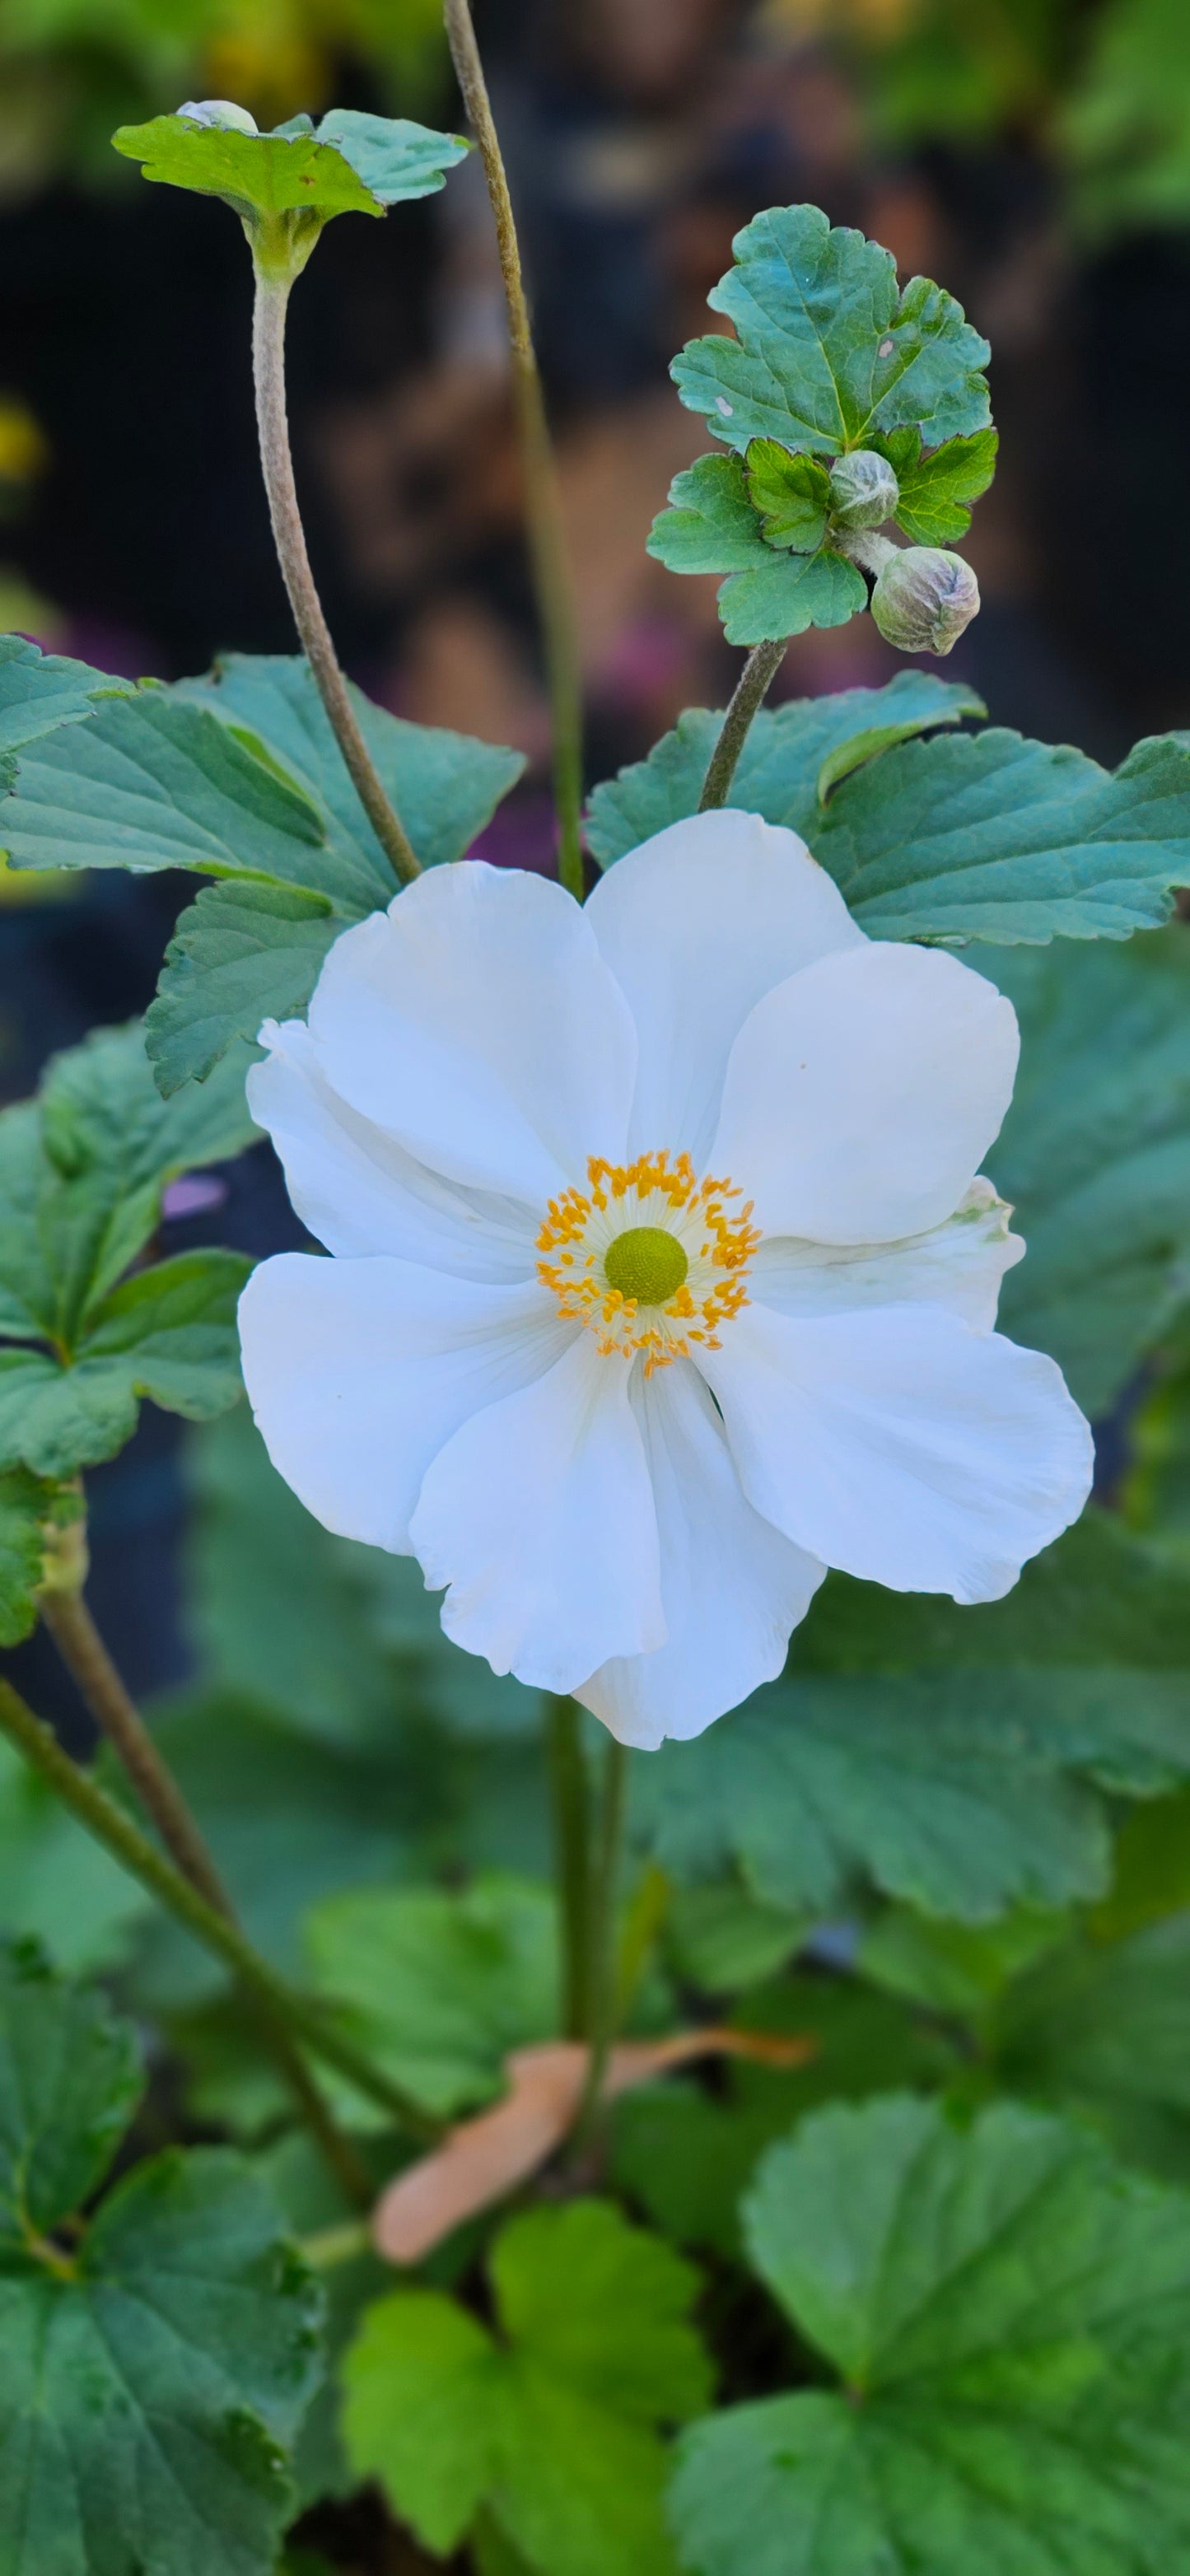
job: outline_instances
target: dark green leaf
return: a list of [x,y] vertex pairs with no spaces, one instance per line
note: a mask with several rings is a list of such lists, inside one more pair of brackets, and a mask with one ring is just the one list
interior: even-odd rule
[[1190,2543],[1190,2373],[1185,2358],[1190,2312],[1190,2202],[1114,2170],[1095,2141],[1076,2128],[1005,2104],[984,2112],[966,2135],[951,2127],[939,2105],[896,2096],[860,2108],[823,2111],[764,2159],[745,2217],[754,2263],[801,2333],[829,2357],[847,2383],[847,2395],[807,2391],[728,2410],[687,2435],[671,2504],[683,2564],[705,2576],[878,2576],[911,2566],[917,2576],[1046,2576],[1063,2566],[1087,2576],[1162,2576]]
[[742,460],[734,455],[707,454],[674,478],[668,495],[670,506],[655,519],[647,544],[649,554],[677,573],[722,573],[767,568],[769,559],[757,513],[750,500]]
[[469,2530],[482,2505],[518,2559],[546,2576],[664,2576],[672,2564],[659,2512],[665,2454],[651,2426],[688,2417],[709,2394],[706,2360],[686,2317],[698,2282],[689,2266],[606,2204],[580,2201],[514,2218],[497,2239],[490,2269],[502,2344],[468,2313],[437,2293],[401,2290],[369,2311],[346,2363],[345,2438],[358,2474],[376,2476],[397,2512],[437,2551],[450,2551]]
[[898,441],[877,442],[894,466],[901,491],[895,519],[914,545],[951,546],[969,530],[971,506],[991,484],[996,468],[998,433],[990,426],[969,437],[952,439],[929,452],[921,453],[917,432],[900,432]]
[[[833,784],[852,768],[911,736],[987,712],[970,688],[906,669],[880,690],[858,689],[760,711],[751,727],[733,783],[732,804],[810,837],[821,825],[820,806]],[[709,711],[689,710],[645,759],[595,789],[587,811],[587,841],[594,857],[604,867],[673,822],[694,814],[723,718]]]
[[1140,742],[1113,776],[1071,747],[1051,748],[995,728],[980,734],[908,743],[839,786],[811,840],[815,855],[831,873],[861,926],[873,937],[1044,943],[1054,937],[1119,938],[1162,921],[1169,909],[1169,889],[1190,878],[1190,739],[1175,734]]
[[762,641],[796,635],[810,627],[827,628],[844,624],[867,605],[866,584],[856,566],[827,546],[812,554],[776,554],[769,548],[765,567],[730,575],[722,587],[719,603],[727,642],[748,647]]
[[1190,1772],[1190,1621],[1184,1584],[1156,1553],[1094,1519],[1075,1529],[1029,1568],[1005,1602],[970,1609],[830,1577],[796,1640],[792,1670],[673,1759],[665,1747],[635,1779],[640,1823],[663,1866],[682,1877],[715,1878],[734,1860],[759,1899],[794,1910],[827,1911],[858,1871],[925,1910],[972,1923],[989,1919],[1014,1902],[1048,1906],[1102,1893],[1110,1866],[1106,1816],[1089,1780],[1148,1795]]
[[306,1946],[317,1985],[349,2010],[370,2049],[400,2085],[437,2115],[449,2116],[499,2090],[504,2058],[511,2049],[557,2035],[559,1983],[555,1904],[548,1888],[507,1878],[477,1882],[461,1894],[421,1889],[349,1893],[317,1907],[307,1925]]
[[1000,2080],[1009,2088],[1096,2122],[1122,2159],[1184,2184],[1190,2180],[1190,1914],[1154,1923],[1118,1944],[1074,1940],[1041,1961],[1010,1989],[998,2017],[997,2066]]
[[157,995],[145,1019],[146,1045],[162,1092],[167,1098],[188,1082],[202,1081],[236,1038],[254,1039],[265,1017],[281,1019],[304,1012],[326,954],[344,926],[324,895],[245,880],[230,880],[203,890],[182,917],[166,952]]
[[39,647],[18,634],[0,635],[0,761],[63,723],[76,723],[94,714],[97,701],[107,696],[131,694],[132,683],[103,674],[78,661],[43,653]]
[[377,876],[360,886],[358,869],[343,870],[326,851],[323,819],[309,799],[208,710],[155,686],[101,708],[87,725],[66,727],[20,755],[14,789],[0,807],[0,835],[16,867],[186,868],[221,876],[254,876],[287,884],[310,885],[332,896],[371,895]]
[[854,230],[832,229],[819,209],[804,205],[762,212],[732,243],[736,264],[707,300],[734,324],[736,339],[717,335],[690,342],[671,369],[686,407],[702,414],[724,443],[743,451],[756,436],[828,455],[874,444],[876,433],[911,424],[925,429],[933,444],[982,429],[989,417],[984,368],[990,351],[954,299],[923,278],[912,279],[899,295],[893,256]]
[[1049,1351],[1059,1361],[1079,1402],[1091,1413],[1107,1412],[1142,1361],[1190,1305],[1190,932],[1180,923],[1150,939],[996,956],[993,978],[1015,1003],[1022,1026],[1022,1062],[1014,1100],[989,1161],[998,1186],[1016,1206],[1015,1222],[1028,1244],[1028,1258],[1006,1278],[1000,1309],[1002,1327],[1016,1339]]
[[749,499],[761,518],[762,534],[768,545],[813,553],[822,545],[831,504],[831,488],[826,468],[813,456],[793,454],[774,439],[752,440],[745,456],[745,479]]
[[0,2276],[16,2249],[50,2232],[84,2203],[102,2181],[133,2114],[144,2084],[140,2056],[131,2024],[114,2018],[103,1998],[93,1990],[67,1985],[52,1973],[34,1944],[0,1944]]
[[70,1355],[8,1343],[0,1346],[0,1468],[24,1462],[42,1476],[65,1477],[115,1454],[131,1438],[143,1397],[192,1420],[207,1420],[236,1402],[242,1387],[235,1308],[252,1265],[244,1256],[220,1251],[195,1251],[133,1276],[93,1307]]
[[248,2166],[224,2152],[172,2152],[140,2166],[110,2195],[64,2275],[33,2256],[13,2259],[0,2274],[0,2562],[9,2576],[189,2576],[217,2565],[221,2576],[271,2576],[294,2497],[285,2457],[317,2377],[319,2300],[314,2284],[279,2231],[276,2209]]
[[65,1970],[106,1968],[123,1961],[136,1924],[152,1905],[144,1891],[64,1809],[54,1790],[5,1742],[0,1745],[0,1934],[39,1940]]
[[196,1500],[191,1559],[191,1619],[211,1677],[331,1744],[390,1745],[396,1710],[437,1717],[462,1735],[536,1735],[540,1721],[540,1696],[490,1668],[442,1636],[438,1596],[428,1593],[416,1562],[333,1537],[308,1514],[276,1472],[245,1408],[196,1439],[189,1454]]

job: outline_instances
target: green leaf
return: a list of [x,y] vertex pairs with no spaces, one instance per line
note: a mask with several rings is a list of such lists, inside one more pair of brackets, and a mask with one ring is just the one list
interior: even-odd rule
[[94,714],[97,701],[107,696],[131,694],[132,683],[105,675],[76,660],[43,653],[39,647],[18,634],[0,635],[0,761],[7,767],[9,756],[63,723],[78,723]]
[[863,577],[854,564],[827,546],[812,554],[775,555],[770,548],[765,567],[731,575],[721,588],[720,603],[725,639],[732,644],[750,646],[762,641],[796,635],[810,627],[827,628],[842,625],[867,606],[867,592]]
[[[396,890],[392,872],[360,804],[307,664],[302,657],[231,655],[219,660],[208,677],[178,684],[170,699],[207,710],[261,742],[321,817],[326,838],[341,873],[338,885],[323,870],[296,880],[362,912],[390,903]],[[422,865],[432,866],[461,857],[525,769],[523,754],[442,728],[421,726],[393,716],[352,687],[349,692],[365,741],[386,792],[392,795]]]
[[1182,1913],[1113,1944],[1071,1940],[1011,1986],[998,2017],[996,2059],[998,2078],[1008,2088],[1095,2122],[1123,2160],[1184,2184],[1190,2180],[1190,1915]]
[[1113,2168],[1097,2143],[1074,2127],[1006,2104],[985,2111],[965,2135],[951,2127],[938,2104],[898,2097],[820,2113],[764,2159],[745,2215],[753,2263],[797,2328],[841,2373],[847,2394],[809,2390],[727,2410],[686,2435],[671,2501],[682,2564],[703,2576],[875,2576],[911,2566],[917,2576],[1041,2576],[1076,2565],[1080,2576],[1156,2576],[1179,2561],[1190,2538],[1190,2376],[1184,2359],[1190,2314],[1190,2202]]
[[314,131],[307,120],[295,120],[302,130],[253,135],[234,128],[200,125],[181,115],[161,115],[142,125],[121,127],[113,137],[114,149],[140,163],[145,178],[221,197],[245,218],[300,211],[324,221],[349,210],[378,216],[393,202],[426,195],[442,187],[446,173],[470,148],[459,139],[414,124],[353,111],[333,111]]
[[0,2272],[0,2565],[12,2576],[191,2576],[215,2563],[223,2576],[271,2576],[293,2495],[285,2458],[317,2376],[318,2290],[279,2231],[275,2206],[247,2166],[227,2152],[169,2152],[137,2168],[106,2200],[76,2256],[55,2267],[32,2256],[14,2257]]
[[1054,937],[1119,938],[1162,921],[1169,910],[1169,891],[1190,875],[1190,737],[1173,734],[1140,742],[1113,775],[1070,747],[1050,748],[997,728],[979,734],[908,743],[839,786],[812,838],[813,853],[831,873],[861,926],[873,937],[1044,943]]
[[820,1970],[787,1975],[743,1999],[732,2020],[746,2028],[810,2036],[818,2052],[807,2064],[792,2070],[728,2060],[716,2076],[715,2093],[671,2079],[627,2092],[612,2108],[610,2172],[657,2226],[682,2245],[711,2249],[738,2263],[741,2253],[739,2203],[761,2152],[809,2110],[840,2095],[857,2098],[895,2086],[945,2084],[955,2073],[956,2054],[951,2044],[898,2002],[849,1976],[824,1975]]
[[248,880],[229,880],[204,890],[184,914],[167,948],[157,996],[145,1018],[146,1045],[163,1095],[169,1097],[190,1081],[202,1081],[236,1038],[254,1039],[265,1018],[283,1019],[303,1012],[327,952],[344,927],[325,896],[299,889],[267,885]]
[[319,145],[335,147],[382,207],[433,193],[443,186],[447,172],[468,156],[471,145],[459,136],[438,132],[404,118],[388,118],[361,111],[335,109],[322,118],[316,130]]
[[706,2360],[686,2317],[698,2280],[688,2265],[605,2203],[577,2200],[562,2208],[539,2208],[509,2222],[496,2240],[490,2267],[500,2343],[473,2316],[436,2292],[400,2290],[371,2309],[345,2364],[345,2439],[358,2474],[376,2476],[393,2507],[434,2551],[449,2552],[466,2535],[483,2507],[508,2549],[542,2576],[664,2576],[672,2564],[659,2510],[665,2457],[653,2425],[687,2418],[709,2395]]
[[54,1506],[55,1488],[20,1468],[0,1476],[0,1646],[10,1647],[21,1641],[35,1625],[38,1613],[35,1595],[44,1573],[45,1527]]
[[23,1461],[43,1476],[66,1477],[116,1454],[133,1434],[142,1398],[192,1420],[207,1420],[236,1402],[242,1390],[236,1317],[237,1302],[253,1265],[245,1256],[221,1251],[195,1251],[127,1279],[92,1310],[69,1355],[13,1344],[0,1345],[0,1469]]
[[44,1476],[65,1477],[114,1453],[132,1433],[141,1395],[199,1419],[234,1401],[239,1389],[234,1307],[249,1264],[230,1253],[195,1253],[124,1278],[159,1222],[164,1189],[180,1172],[236,1153],[255,1136],[244,1097],[242,1060],[228,1059],[204,1089],[166,1106],[154,1086],[139,1025],[96,1033],[80,1047],[50,1061],[37,1100],[0,1113],[0,1467],[23,1463]]
[[[732,787],[733,803],[808,837],[820,826],[819,806],[836,780],[882,751],[917,734],[987,712],[971,689],[916,670],[903,670],[881,690],[858,689],[761,710],[750,729]],[[690,709],[645,759],[594,789],[587,810],[587,840],[593,856],[603,868],[669,824],[694,814],[722,722],[721,714]]]
[[821,1913],[840,1901],[857,1872],[924,1910],[966,1922],[988,1921],[1013,1902],[1049,1907],[1102,1893],[1110,1873],[1107,1818],[1091,1781],[1145,1796],[1190,1771],[1190,1618],[1179,1572],[1105,1520],[1089,1519],[1033,1563],[1004,1602],[967,1609],[936,1598],[897,1595],[831,1575],[796,1638],[790,1671],[672,1759],[665,1747],[634,1781],[639,1826],[662,1865],[680,1878],[715,1878],[735,1862],[761,1902]]
[[912,424],[930,433],[932,444],[984,428],[989,418],[986,382],[987,344],[965,321],[961,305],[926,279],[912,279],[899,295],[893,256],[855,230],[831,229],[820,210],[804,205],[762,212],[733,241],[735,264],[707,301],[733,323],[736,339],[713,335],[690,343],[670,369],[685,405],[705,417],[723,443],[742,451],[758,436],[827,456],[874,444],[877,433]]
[[[178,925],[146,1023],[149,1049],[164,1093],[204,1074],[234,1036],[254,1037],[264,1018],[303,1011],[327,950],[344,925],[392,901],[393,875],[355,793],[307,666],[301,658],[232,656],[208,680],[183,684],[176,696],[224,719],[230,733],[254,745],[298,788],[322,821],[323,844],[315,863],[299,859],[300,887],[228,882],[203,892]],[[424,865],[462,857],[524,767],[523,756],[458,734],[397,720],[353,691],[356,712],[378,772],[398,807]]]
[[763,537],[769,545],[812,554],[822,545],[831,506],[831,487],[826,469],[815,457],[793,454],[774,439],[756,439],[750,443],[745,456],[745,478],[749,499],[761,518]]
[[896,438],[876,443],[897,472],[900,496],[895,519],[914,545],[951,546],[969,530],[971,505],[987,490],[995,474],[999,434],[990,426],[969,437],[955,438],[923,454],[917,432],[901,432]]
[[696,574],[767,569],[769,560],[757,512],[750,499],[742,460],[734,455],[708,454],[674,477],[668,496],[670,507],[656,517],[646,546],[649,554],[675,572]]
[[45,2236],[80,2207],[100,2185],[134,2112],[144,2084],[140,2056],[132,2025],[116,2019],[97,1992],[65,1984],[55,1977],[34,1944],[0,1945],[0,2279],[13,2254],[33,2236]]
[[1005,1279],[1000,1323],[1013,1338],[1048,1351],[1059,1361],[1080,1404],[1101,1415],[1119,1398],[1139,1364],[1190,1306],[1190,932],[1180,923],[1149,939],[996,957],[993,978],[1014,1002],[1022,1027],[1022,1062],[1014,1099],[989,1161],[998,1186],[1013,1203],[1029,1256]]
[[[292,1974],[301,1964],[300,1924],[308,1908],[349,1887],[388,1882],[411,1866],[409,1838],[434,1804],[435,1785],[431,1763],[419,1774],[413,1751],[394,1725],[392,1747],[367,1754],[313,1743],[283,1718],[229,1692],[198,1690],[171,1703],[156,1717],[155,1739],[196,1815],[249,1935],[277,1966]],[[143,1929],[133,1990],[139,2008],[159,2013],[193,2009],[221,1990],[222,1970],[182,1931],[156,1913]]]
[[394,1712],[439,1720],[459,1735],[538,1738],[541,1697],[452,1644],[441,1632],[439,1597],[428,1592],[415,1561],[331,1536],[306,1511],[276,1472],[246,1409],[241,1408],[195,1439],[188,1454],[195,1501],[189,1559],[190,1621],[212,1680],[286,1716],[287,1721],[326,1742],[384,1749],[392,1743]]
[[[670,492],[671,507],[654,522],[647,551],[672,569],[683,572],[727,572],[718,597],[728,642],[746,644],[843,623],[867,605],[866,585],[853,564],[820,544],[824,512],[816,536],[812,534],[813,497],[799,522],[808,552],[775,554],[774,544],[793,545],[792,535],[766,544],[760,517],[749,498],[741,460],[710,455],[674,479]],[[825,473],[810,460],[785,456],[790,470],[799,467],[807,484],[816,473],[827,490]],[[757,442],[765,450],[774,449],[774,442]],[[784,524],[790,526],[788,495]]]
[[555,1904],[548,1888],[506,1877],[480,1880],[461,1893],[430,1889],[362,1891],[331,1898],[310,1915],[305,1935],[309,1962],[319,1988],[346,2008],[378,2062],[431,2113],[445,2117],[492,2096],[500,2087],[504,2058],[511,2049],[557,2035],[559,1980]]
[[345,869],[324,851],[324,821],[309,799],[209,711],[154,686],[103,708],[85,725],[65,728],[21,754],[14,790],[0,807],[0,833],[13,866],[43,868],[188,868],[220,876],[253,876],[374,902],[383,883],[378,870]]
[[106,1969],[125,1959],[136,1924],[147,1915],[152,1900],[65,1810],[53,1789],[5,1742],[0,1745],[0,1935],[38,1940],[64,1970]]

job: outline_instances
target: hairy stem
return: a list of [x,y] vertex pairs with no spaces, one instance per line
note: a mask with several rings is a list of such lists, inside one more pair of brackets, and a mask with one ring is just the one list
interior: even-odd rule
[[750,652],[724,718],[723,724],[705,777],[698,808],[699,812],[725,806],[747,734],[786,652],[788,638],[761,643]]
[[38,1719],[9,1684],[0,1680],[0,1730],[45,1779],[75,1818],[188,1929],[196,1940],[229,1967],[244,1992],[285,2023],[287,2030],[368,2098],[375,2101],[416,2138],[433,2138],[438,2127],[358,2049],[329,2024],[318,2003],[290,1988],[226,1916],[214,1908],[133,1822],[122,1807],[65,1752],[51,1729]]
[[511,200],[468,0],[444,0],[445,25],[464,105],[481,154],[494,218],[506,303],[525,492],[528,537],[544,645],[552,721],[554,793],[559,827],[559,880],[581,902],[584,890],[580,821],[582,794],[582,705],[580,657],[554,463],[539,372],[533,344]]
[[420,873],[419,863],[399,817],[383,787],[363,739],[312,576],[298,504],[289,439],[284,370],[285,325],[291,279],[256,266],[253,350],[256,409],[262,466],[277,553],[299,636],[348,770],[375,833],[401,883],[407,883]]
[[552,1806],[562,1968],[561,2012],[564,2035],[585,2040],[590,2034],[592,1990],[590,1942],[592,1882],[589,1782],[581,1738],[579,1711],[571,1698],[553,1698],[547,1702],[547,1754]]
[[80,1590],[51,1590],[41,1594],[41,1615],[93,1719],[112,1744],[140,1800],[181,1872],[213,1908],[230,1916],[231,1906],[201,1831],[117,1671]]
[[628,1749],[616,1739],[609,1736],[605,1754],[597,1846],[591,1888],[591,1967],[590,2058],[574,2134],[580,2142],[590,2135],[598,2119],[600,2097],[609,2055],[616,2033],[618,1999],[616,1908],[622,1847]]

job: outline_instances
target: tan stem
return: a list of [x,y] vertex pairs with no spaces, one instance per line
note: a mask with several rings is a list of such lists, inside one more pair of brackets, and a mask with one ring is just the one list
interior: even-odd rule
[[527,530],[546,661],[553,730],[553,776],[559,835],[559,877],[580,902],[584,889],[580,823],[582,796],[582,692],[580,655],[554,460],[531,328],[509,188],[468,0],[443,0],[446,31],[465,108],[480,151],[494,219],[506,303],[515,398],[524,475]]
[[254,380],[261,459],[276,549],[299,636],[352,781],[380,843],[401,883],[408,883],[420,873],[420,865],[400,819],[377,774],[357,720],[312,575],[297,498],[289,438],[285,383],[285,326],[291,278],[265,273],[257,266],[253,330]]

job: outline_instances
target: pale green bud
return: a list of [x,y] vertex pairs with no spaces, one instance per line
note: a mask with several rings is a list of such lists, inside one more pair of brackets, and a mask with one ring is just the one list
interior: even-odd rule
[[259,131],[256,121],[249,111],[233,102],[221,99],[186,102],[175,111],[178,116],[200,126],[234,130],[255,136]]
[[834,521],[845,530],[860,530],[878,527],[895,514],[900,497],[897,479],[887,460],[872,451],[858,450],[834,460],[829,473]]
[[870,602],[873,619],[884,638],[902,651],[947,655],[981,607],[976,575],[962,558],[947,550],[925,547],[898,549],[880,570]]

